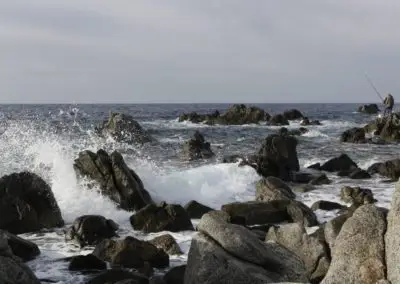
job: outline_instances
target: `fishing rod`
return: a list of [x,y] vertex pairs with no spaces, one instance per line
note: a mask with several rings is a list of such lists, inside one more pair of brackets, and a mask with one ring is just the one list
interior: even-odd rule
[[368,76],[366,72],[365,75],[365,76],[368,81],[372,87],[375,91],[376,93],[383,102],[384,100],[377,89],[376,88],[371,80]]

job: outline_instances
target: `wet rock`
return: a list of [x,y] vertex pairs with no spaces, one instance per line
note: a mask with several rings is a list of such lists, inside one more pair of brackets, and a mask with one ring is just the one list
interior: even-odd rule
[[38,247],[35,243],[28,241],[6,231],[4,231],[0,230],[0,238],[4,238],[7,242],[11,250],[14,255],[19,257],[20,258],[24,261],[28,261],[33,260],[36,256],[40,255],[40,251]]
[[295,109],[292,109],[284,111],[283,115],[285,119],[290,120],[296,120],[300,119],[304,117],[303,115],[299,110]]
[[350,170],[358,168],[357,164],[347,155],[346,154],[342,154],[338,157],[332,158],[321,166],[321,170],[330,172],[334,172]]
[[0,180],[0,228],[15,234],[37,231],[44,228],[49,228],[60,227],[64,225],[60,210],[49,185],[44,180],[34,173],[26,172],[21,172],[3,176]]
[[103,150],[101,149],[95,153],[88,150],[79,153],[79,157],[75,161],[73,166],[75,171],[79,177],[87,177],[100,186],[101,192],[119,205],[122,209],[129,210],[139,210],[148,204],[152,203],[152,200],[149,194],[145,189],[141,180],[135,172],[127,166],[121,154],[115,151],[109,155]]
[[285,127],[283,127],[279,129],[278,134],[279,135],[299,136],[300,136],[308,132],[309,130],[303,127],[298,128],[300,129],[295,129],[289,130]]
[[295,223],[291,224],[287,224],[277,227],[271,227],[266,237],[266,241],[270,240],[274,241],[283,246],[295,254],[304,262],[308,276],[312,283],[318,283],[323,279],[327,272],[330,264],[329,250],[326,243],[317,236],[315,235],[308,235],[305,229],[302,225]]
[[164,282],[167,284],[184,284],[184,278],[186,269],[186,265],[180,265],[182,266],[177,266],[171,269],[165,274],[164,278]]
[[164,235],[160,236],[153,239],[149,241],[149,242],[158,248],[161,249],[166,253],[170,255],[179,255],[183,254],[183,253],[173,236],[172,237],[169,233]]
[[267,125],[272,126],[278,126],[289,125],[289,121],[281,114],[277,114],[277,115],[272,116],[267,123]]
[[130,115],[119,113],[113,113],[111,112],[108,120],[104,121],[100,126],[96,128],[96,132],[100,135],[105,137],[110,136],[117,141],[132,144],[141,143],[145,143],[155,141],[154,138],[149,135],[147,131],[143,129],[141,125]]
[[193,136],[194,137],[184,143],[181,155],[183,159],[191,161],[192,160],[203,159],[207,159],[212,157],[215,155],[212,151],[209,142],[205,142],[204,136],[199,132],[197,130]]
[[346,206],[344,206],[338,203],[329,201],[322,200],[315,202],[311,207],[311,209],[314,211],[319,210],[330,211],[335,210],[342,209]]
[[331,183],[331,181],[327,176],[326,174],[321,174],[311,180],[309,183],[312,185],[326,185]]
[[291,200],[295,199],[296,195],[292,191],[290,187],[278,178],[274,177],[268,177],[257,182],[256,187],[256,200],[259,201],[285,200]]
[[366,134],[364,129],[362,128],[355,128],[357,127],[344,131],[341,135],[341,142],[354,143],[366,143],[367,141],[365,134]]
[[398,113],[394,113],[388,116],[381,118],[376,119],[378,120],[376,124],[377,125],[377,129],[375,133],[373,134],[378,135],[383,139],[383,140],[392,142],[393,141],[399,141],[400,139],[400,114]]
[[151,204],[138,211],[130,217],[130,221],[132,226],[135,230],[140,230],[146,233],[165,231],[176,232],[188,230],[194,230],[194,229],[189,216],[185,209],[180,205],[174,204],[170,204],[162,203],[159,205]]
[[377,104],[367,104],[358,107],[358,112],[369,114],[376,114],[380,111]]
[[199,203],[197,201],[191,200],[193,201],[188,202],[184,207],[188,214],[191,219],[198,219],[202,217],[202,215],[203,215],[213,210],[213,209],[209,207]]
[[265,202],[253,201],[240,203],[238,202],[223,205],[221,209],[230,215],[230,217],[234,219],[243,219],[246,226],[261,224],[267,224],[287,222],[298,222],[303,224],[308,227],[317,225],[318,222],[316,217],[312,210],[299,201],[291,200],[272,200],[274,201]]
[[182,114],[179,118],[178,121],[181,122],[185,121],[189,121],[193,123],[201,123],[206,121],[209,120],[209,121],[214,120],[220,116],[220,113],[217,111],[212,114],[209,115],[199,114],[195,112],[187,113]]
[[384,234],[386,230],[386,218],[382,211],[371,204],[360,206],[344,224],[338,235],[331,253],[332,255],[332,261],[326,276],[321,283],[323,284],[340,283],[353,283],[374,284],[381,279],[385,279],[385,251]]
[[82,255],[76,256],[72,258],[68,269],[72,271],[81,271],[100,270],[106,270],[107,266],[105,262],[101,260],[92,254],[87,254],[89,255]]
[[263,110],[257,107],[251,106],[247,107],[246,105],[242,104],[235,104],[230,107],[224,114],[222,114],[219,120],[221,124],[231,125],[235,125],[250,124],[259,123],[260,121],[264,121],[271,116]]
[[361,169],[357,169],[353,171],[349,174],[349,177],[352,179],[370,179],[371,177],[371,175],[366,171]]
[[118,229],[118,225],[112,220],[99,215],[85,215],[76,219],[66,233],[66,241],[71,241],[72,240],[76,242],[82,247],[89,245],[94,245],[100,242],[105,239],[110,238],[117,236],[116,232]]
[[315,190],[315,186],[310,184],[304,184],[306,185],[297,186],[293,187],[293,191],[300,193],[303,193],[308,192],[314,190]]
[[367,170],[368,173],[372,175],[373,174],[379,174],[386,177],[390,178],[394,181],[398,180],[400,176],[400,159],[395,159],[380,163],[376,163],[370,166]]
[[376,201],[373,196],[373,194],[371,190],[358,187],[354,187],[346,186],[341,189],[341,198],[344,202],[353,204],[357,206],[374,203]]
[[[127,271],[128,270],[116,269],[112,269],[103,272],[97,275],[88,281],[87,284],[143,284],[148,284],[149,282],[148,278],[140,274]],[[128,281],[128,280],[132,282],[121,282],[124,281]]]
[[321,122],[317,120],[311,120],[307,117],[305,117],[301,120],[300,125],[304,126],[317,125],[321,125]]
[[133,237],[126,237],[125,239],[117,240],[112,240],[110,239],[104,240],[95,247],[93,254],[101,260],[109,262],[113,265],[119,265],[128,268],[142,268],[145,262],[149,262],[153,268],[164,268],[169,266],[169,257],[166,253],[149,242],[139,240]]
[[307,167],[308,168],[310,169],[321,170],[321,164],[320,163],[317,163],[313,164]]
[[300,168],[296,149],[297,145],[297,141],[294,137],[290,136],[273,135],[269,135],[264,141],[258,153],[256,158],[257,168],[258,173],[264,177],[274,176],[286,181],[290,181],[291,172],[297,172]]

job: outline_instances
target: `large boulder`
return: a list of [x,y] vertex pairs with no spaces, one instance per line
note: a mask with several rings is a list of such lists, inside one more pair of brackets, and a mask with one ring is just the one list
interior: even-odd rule
[[308,235],[304,227],[296,222],[292,224],[287,224],[277,227],[271,227],[266,237],[266,240],[271,240],[276,242],[285,247],[295,254],[304,262],[308,275],[308,276],[312,283],[317,283],[322,280],[328,270],[330,262],[330,253],[327,244],[316,235]]
[[28,266],[23,263],[20,258],[15,256],[12,251],[8,244],[8,237],[3,233],[5,232],[0,231],[0,283],[9,284],[40,284],[40,282]]
[[353,214],[344,224],[335,240],[335,244],[331,252],[332,260],[327,275],[321,283],[324,284],[346,283],[375,284],[378,280],[385,279],[385,249],[384,236],[386,229],[386,216],[382,210],[371,204],[359,207]]
[[365,134],[366,134],[364,128],[359,128],[355,127],[345,131],[341,134],[341,139],[340,137],[341,142],[354,143],[366,143],[367,141]]
[[100,126],[96,128],[97,133],[104,137],[110,136],[117,141],[131,144],[140,143],[144,143],[154,141],[154,140],[131,115],[124,114],[120,113],[113,113],[111,112],[108,120],[104,121]]
[[274,176],[286,181],[291,181],[291,172],[299,171],[300,167],[296,149],[297,145],[297,139],[291,136],[279,135],[269,135],[264,141],[257,154],[256,161],[258,173],[264,177]]
[[399,141],[400,139],[400,113],[394,113],[389,115],[382,118],[378,118],[377,120],[378,120],[376,124],[377,125],[377,129],[375,133],[375,135],[379,135],[383,140],[388,141]]
[[20,258],[24,261],[28,261],[32,260],[41,253],[38,247],[35,243],[28,241],[6,231],[4,231],[0,230],[0,237],[4,239],[8,242],[8,245],[14,255]]
[[198,226],[200,233],[194,236],[189,252],[184,283],[201,284],[206,284],[249,283],[253,283],[257,284],[279,282],[283,281],[304,282],[308,281],[303,263],[292,253],[278,244],[272,243],[264,243],[258,239],[255,235],[245,228],[241,226],[227,223],[222,219],[206,213],[202,218]]
[[376,104],[367,104],[358,107],[358,112],[369,114],[376,114],[380,111],[378,105]]
[[371,177],[371,176],[368,172],[368,171],[361,169],[357,168],[359,169],[356,169],[349,174],[349,178],[354,179],[370,179]]
[[259,123],[260,121],[264,121],[269,118],[269,114],[263,110],[257,107],[252,106],[248,107],[243,104],[235,104],[230,107],[225,113],[221,115],[219,119],[218,119],[221,124],[231,125],[235,125],[250,124]]
[[344,202],[349,203],[356,206],[357,207],[361,205],[373,203],[377,201],[374,199],[372,191],[368,189],[357,187],[344,186],[341,190],[341,198]]
[[149,241],[152,244],[158,248],[163,250],[165,252],[170,255],[179,255],[183,254],[182,249],[181,251],[180,247],[174,238],[174,237],[169,234],[165,234],[157,237]]
[[289,125],[289,121],[281,114],[278,114],[271,117],[270,118],[267,123],[267,125],[272,126],[280,126]]
[[331,159],[325,163],[321,166],[321,170],[331,172],[346,171],[356,169],[358,168],[357,164],[347,155],[346,154],[342,154],[339,156]]
[[379,174],[386,177],[390,178],[395,181],[399,180],[400,174],[400,159],[395,159],[380,163],[375,163],[368,168],[367,170],[369,174]]
[[186,269],[186,265],[182,265],[174,267],[167,272],[163,278],[163,279],[165,282],[165,284],[184,284],[184,278]]
[[202,217],[205,214],[213,210],[213,209],[198,202],[194,200],[190,201],[184,206],[184,208],[188,214],[191,219],[198,219]]
[[303,115],[299,110],[295,109],[292,109],[284,111],[283,115],[285,119],[290,120],[296,120],[300,119],[304,117]]
[[175,204],[170,204],[162,203],[159,205],[151,204],[138,211],[130,217],[130,222],[134,230],[140,230],[146,233],[165,231],[176,232],[188,230],[194,230],[193,226],[189,217],[185,209],[181,205]]
[[60,210],[49,185],[44,180],[34,173],[26,172],[21,172],[3,176],[0,180],[0,228],[15,234],[37,231],[44,228],[49,228],[60,227],[64,225]]
[[118,225],[114,221],[99,215],[85,215],[76,219],[66,233],[66,240],[70,241],[73,240],[78,243],[82,247],[89,245],[95,245],[105,239],[110,238],[117,236],[116,232],[118,229]]
[[110,262],[113,265],[117,265],[129,268],[142,268],[147,261],[152,267],[159,268],[164,268],[169,266],[169,256],[161,249],[148,242],[139,240],[129,236],[124,239],[118,240],[114,240],[108,239],[104,240],[97,245],[92,254],[104,261]]
[[207,159],[212,157],[216,155],[211,151],[210,143],[205,141],[204,137],[200,132],[196,131],[193,137],[189,140],[184,143],[183,146],[181,155],[183,159],[191,161],[192,160],[203,159]]
[[296,196],[288,185],[278,178],[272,176],[263,179],[257,182],[256,187],[256,200],[259,201],[286,200],[294,200]]
[[89,255],[79,255],[72,258],[69,265],[68,269],[71,271],[81,271],[102,270],[106,270],[107,268],[107,264],[92,254],[87,254]]
[[274,200],[267,202],[251,201],[242,203],[238,202],[227,204],[222,206],[221,210],[226,212],[234,220],[243,220],[245,225],[251,225],[290,222],[288,223],[296,222],[304,224],[307,227],[318,225],[317,218],[313,211],[301,202],[293,200]]
[[141,180],[135,172],[127,166],[122,156],[119,152],[115,151],[110,155],[105,151],[101,149],[95,153],[88,150],[79,153],[79,157],[74,162],[74,169],[79,177],[88,177],[94,182],[99,185],[101,192],[119,205],[122,209],[129,210],[139,210],[148,204],[152,203],[152,200],[149,194],[145,189]]

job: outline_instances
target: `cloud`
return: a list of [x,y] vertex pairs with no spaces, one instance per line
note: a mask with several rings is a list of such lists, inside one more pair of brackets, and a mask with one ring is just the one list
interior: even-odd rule
[[87,102],[91,103],[116,102],[357,102],[378,100],[363,77],[366,70],[383,92],[390,91],[395,95],[400,90],[398,54],[400,40],[396,32],[399,25],[400,2],[393,0],[335,0],[320,1],[316,0],[293,1],[255,0],[248,2],[236,0],[171,1],[153,0],[128,1],[82,0],[59,1],[45,0],[28,1],[16,0],[12,1],[0,0],[0,102]]

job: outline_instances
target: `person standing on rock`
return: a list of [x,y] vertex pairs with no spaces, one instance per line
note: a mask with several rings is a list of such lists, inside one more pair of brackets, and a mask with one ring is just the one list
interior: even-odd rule
[[392,95],[390,94],[392,93],[387,93],[389,94],[385,97],[384,102],[385,107],[386,105],[384,112],[384,116],[386,116],[386,114],[391,114],[392,112],[392,111],[394,104],[394,99]]

